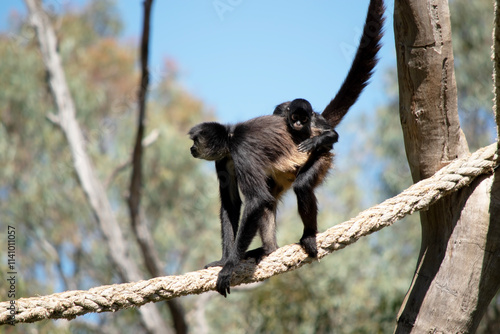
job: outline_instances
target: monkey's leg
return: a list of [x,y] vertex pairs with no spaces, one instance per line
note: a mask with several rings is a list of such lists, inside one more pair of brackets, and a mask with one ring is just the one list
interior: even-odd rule
[[258,165],[247,160],[241,162],[235,159],[245,156],[240,154],[233,154],[235,169],[239,187],[245,201],[242,217],[237,231],[235,241],[228,257],[222,269],[219,273],[216,285],[217,291],[226,297],[230,290],[231,277],[235,267],[243,258],[252,240],[255,236],[259,227],[259,222],[263,220],[266,214],[266,210],[272,210],[276,201],[269,191],[266,177],[261,168],[253,168]]
[[222,269],[219,273],[216,285],[217,291],[225,297],[230,291],[230,285],[231,277],[235,267],[243,258],[252,240],[256,235],[258,228],[258,223],[262,218],[264,214],[264,209],[266,205],[265,201],[258,198],[251,198],[253,199],[246,200],[242,218],[239,226],[234,244],[228,257]]
[[227,159],[216,161],[216,168],[219,181],[219,187],[221,203],[220,215],[221,223],[222,253],[222,257],[220,260],[212,262],[206,265],[205,268],[216,266],[223,266],[229,256],[231,248],[233,247],[235,238],[238,228],[241,207],[242,203],[239,195],[237,182],[232,162]]
[[303,234],[300,240],[300,243],[306,252],[310,257],[317,258],[317,252],[316,237],[317,229],[317,201],[314,193],[314,189],[308,186],[293,187],[297,197],[299,215],[300,215],[304,225],[304,229]]
[[235,235],[238,229],[239,211],[240,211],[241,203],[237,208],[221,199],[221,207],[220,211],[221,227],[222,249],[222,256],[220,260],[214,261],[209,263],[204,267],[205,269],[210,267],[219,266],[223,266],[230,254],[230,249],[234,246]]
[[276,198],[269,192],[268,181],[264,167],[260,160],[256,160],[252,159],[252,155],[248,155],[247,148],[242,146],[240,151],[236,150],[230,152],[234,161],[234,168],[239,190],[240,190],[245,203],[243,212],[233,245],[230,250],[228,257],[222,269],[219,273],[216,285],[216,290],[225,297],[230,291],[231,277],[235,267],[243,258],[252,240],[255,236],[259,227],[259,222],[264,219],[267,210],[272,211],[276,204]]
[[258,264],[262,258],[262,257],[266,256],[275,251],[278,247],[276,236],[276,202],[272,208],[264,208],[263,218],[259,222],[259,232],[262,242],[262,247],[257,248],[246,252],[245,259],[254,258]]

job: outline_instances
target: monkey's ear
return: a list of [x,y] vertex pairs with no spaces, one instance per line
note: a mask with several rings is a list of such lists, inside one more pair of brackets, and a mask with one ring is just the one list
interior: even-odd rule
[[281,116],[285,116],[290,109],[289,107],[291,102],[285,102],[276,106],[275,111],[274,109],[273,115]]
[[194,140],[198,135],[201,131],[201,125],[203,124],[198,124],[190,129],[187,134],[191,140]]

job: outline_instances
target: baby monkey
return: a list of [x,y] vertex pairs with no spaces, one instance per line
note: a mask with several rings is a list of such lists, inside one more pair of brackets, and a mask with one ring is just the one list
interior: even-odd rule
[[338,141],[338,134],[322,115],[313,111],[311,104],[307,100],[299,98],[292,101],[282,103],[275,108],[273,115],[285,117],[288,121],[289,130],[301,141],[297,149],[301,152],[310,152],[316,150],[329,151],[333,148],[333,144]]

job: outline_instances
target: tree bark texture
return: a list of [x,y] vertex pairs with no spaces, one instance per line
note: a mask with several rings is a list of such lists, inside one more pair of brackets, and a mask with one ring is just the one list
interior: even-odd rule
[[[31,22],[36,31],[39,43],[42,58],[49,75],[49,85],[58,111],[57,122],[63,131],[71,149],[75,170],[85,194],[107,243],[112,261],[122,280],[127,281],[137,281],[145,278],[134,261],[130,257],[128,253],[128,246],[110,204],[103,185],[97,177],[89,156],[86,151],[84,138],[76,118],[76,109],[68,86],[60,57],[57,51],[57,42],[55,33],[47,16],[43,10],[40,0],[26,0]],[[139,309],[143,323],[149,333],[165,333],[167,329],[162,317],[156,306],[151,304]]]
[[[491,299],[499,288],[500,278],[500,224],[499,171],[493,175],[480,177],[469,186],[439,201],[421,214],[422,242],[415,275],[398,316],[396,333],[470,333],[475,331]],[[397,56],[401,122],[403,130],[407,156],[414,183],[427,178],[456,158],[467,156],[469,152],[465,137],[460,127],[457,108],[457,92],[455,80],[448,2],[444,0],[395,0],[394,25]]]

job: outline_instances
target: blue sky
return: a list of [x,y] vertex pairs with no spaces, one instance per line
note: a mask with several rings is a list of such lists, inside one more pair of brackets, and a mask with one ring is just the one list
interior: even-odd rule
[[[344,1],[336,0],[317,0],[313,2],[283,0],[267,1],[262,0],[176,1],[154,0],[150,51],[153,80],[162,75],[161,68],[166,58],[174,58],[180,69],[180,79],[186,88],[216,111],[218,118],[224,122],[236,122],[272,112],[276,104],[299,97],[308,99],[317,111],[321,111],[335,94],[346,74],[352,60],[360,36],[369,0]],[[386,70],[395,66],[395,57],[392,26],[392,16],[393,0],[386,2],[387,9],[384,43],[380,54],[381,60],[371,83],[348,115],[373,112],[376,106],[385,102],[385,86]],[[141,33],[142,15],[142,1],[116,1],[125,24],[124,39],[138,42]],[[7,19],[12,9],[25,13],[24,3],[20,0],[0,1],[0,30],[8,30]],[[87,1],[45,0],[46,5],[56,6],[79,5]]]

